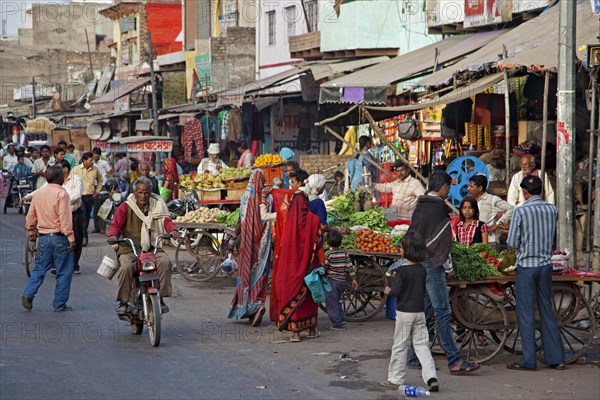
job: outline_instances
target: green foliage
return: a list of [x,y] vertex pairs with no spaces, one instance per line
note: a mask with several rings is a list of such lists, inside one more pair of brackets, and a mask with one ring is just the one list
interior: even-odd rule
[[482,252],[453,241],[451,248],[451,255],[456,279],[460,281],[474,281],[483,280],[491,276],[501,276],[501,273],[478,254]]
[[215,219],[216,222],[223,223],[228,227],[234,227],[237,225],[240,215],[240,210],[238,209],[233,212],[229,214],[225,215],[218,215]]

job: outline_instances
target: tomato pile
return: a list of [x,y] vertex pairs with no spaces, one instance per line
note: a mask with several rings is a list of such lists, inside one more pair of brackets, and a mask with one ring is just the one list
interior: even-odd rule
[[371,230],[365,230],[357,232],[356,246],[359,250],[366,252],[395,253],[399,252],[398,248],[392,243],[391,243],[390,239]]
[[501,263],[497,258],[493,257],[486,252],[483,252],[479,253],[479,256],[486,260],[486,261],[492,265],[497,269],[499,269]]

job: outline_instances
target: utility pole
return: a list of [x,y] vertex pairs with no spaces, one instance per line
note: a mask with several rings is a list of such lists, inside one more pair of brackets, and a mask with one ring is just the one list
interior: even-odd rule
[[158,108],[157,102],[157,98],[154,67],[153,62],[154,54],[152,46],[151,35],[150,31],[147,34],[148,45],[149,47],[149,52],[147,56],[147,61],[150,66],[151,79],[152,95],[152,104],[153,126],[154,136],[159,136]]
[[88,51],[89,62],[90,66],[90,70],[92,74],[92,80],[94,79],[93,72],[92,56],[91,55],[90,45],[88,36],[88,32],[86,28],[85,30],[86,36],[86,40]]
[[32,114],[34,119],[35,119],[37,115],[36,104],[35,82],[35,77],[32,77],[32,106],[33,110]]
[[575,106],[575,29],[577,1],[564,0],[559,2],[559,30],[558,89],[557,98],[558,102],[557,125],[557,188],[561,189],[556,191],[558,210],[558,234],[557,241],[559,249],[569,249],[571,266],[576,267],[575,224],[574,195],[575,134],[574,124]]

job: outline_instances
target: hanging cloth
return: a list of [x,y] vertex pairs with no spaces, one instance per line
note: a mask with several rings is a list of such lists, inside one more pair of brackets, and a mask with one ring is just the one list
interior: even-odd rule
[[186,160],[192,159],[191,158],[194,143],[196,146],[197,157],[201,159],[204,158],[203,139],[203,130],[202,125],[198,119],[194,118],[184,124],[182,142],[184,150],[184,156]]

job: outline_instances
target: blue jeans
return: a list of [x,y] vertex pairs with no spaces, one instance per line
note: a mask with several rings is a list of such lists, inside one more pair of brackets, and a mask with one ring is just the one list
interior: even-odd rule
[[64,308],[69,298],[71,281],[73,272],[73,253],[69,249],[69,243],[67,237],[63,236],[39,236],[37,243],[37,251],[35,259],[35,266],[25,288],[24,293],[30,300],[33,300],[47,273],[53,265],[56,266],[56,280],[53,307],[56,309]]
[[93,196],[84,195],[86,196],[82,196],[82,206],[81,206],[83,213],[83,238],[86,239],[88,238],[88,230],[89,226],[90,214],[94,206],[94,200]]
[[523,268],[517,264],[517,276],[515,285],[516,293],[517,321],[520,332],[523,355],[520,360],[520,366],[526,368],[537,368],[535,344],[535,311],[536,303],[539,313],[542,344],[545,362],[549,365],[557,365],[565,362],[564,349],[560,333],[556,321],[551,301],[552,295],[552,264],[546,266]]
[[345,314],[344,313],[343,308],[340,302],[344,291],[348,287],[345,281],[336,280],[336,279],[327,278],[327,280],[330,284],[332,289],[330,292],[325,291],[326,305],[328,314],[333,326],[338,327],[343,327]]
[[427,294],[433,308],[438,336],[442,347],[448,359],[448,367],[451,368],[461,361],[461,356],[458,347],[454,338],[451,326],[452,317],[452,313],[449,301],[445,270],[443,266],[437,266],[433,267],[430,263],[423,262],[427,272],[426,283]]

